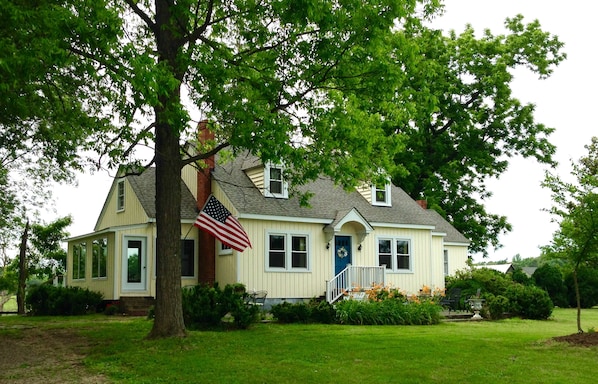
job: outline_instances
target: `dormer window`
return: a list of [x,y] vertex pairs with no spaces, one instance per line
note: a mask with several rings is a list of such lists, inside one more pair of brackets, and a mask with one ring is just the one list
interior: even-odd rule
[[372,205],[381,206],[391,206],[391,187],[390,183],[387,183],[383,186],[372,185]]
[[264,177],[265,181],[264,190],[264,195],[268,197],[284,198],[288,198],[288,189],[287,184],[284,179],[284,167],[280,165],[269,164],[265,166],[265,173]]

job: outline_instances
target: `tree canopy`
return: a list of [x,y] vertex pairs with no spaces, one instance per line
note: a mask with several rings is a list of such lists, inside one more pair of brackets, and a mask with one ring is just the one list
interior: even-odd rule
[[547,171],[543,186],[551,190],[554,204],[549,210],[559,224],[559,228],[554,234],[550,244],[542,248],[543,254],[553,258],[564,260],[572,266],[578,311],[578,331],[583,332],[580,323],[580,297],[577,276],[580,267],[597,265],[598,261],[598,137],[593,137],[591,143],[585,146],[588,152],[586,156],[581,157],[577,163],[572,163],[572,174],[574,181],[569,182]]
[[378,94],[371,104],[372,109],[384,117],[384,129],[388,135],[402,135],[405,149],[394,154],[394,162],[400,166],[393,174],[393,180],[415,199],[426,199],[429,207],[438,211],[472,241],[470,252],[485,252],[490,246],[499,247],[499,234],[512,230],[506,217],[498,213],[487,212],[483,202],[492,195],[486,188],[486,179],[499,176],[506,171],[511,156],[533,157],[542,164],[553,165],[555,146],[547,140],[553,129],[535,121],[533,104],[523,104],[511,93],[512,71],[518,67],[525,67],[542,78],[548,77],[565,56],[561,51],[563,44],[556,36],[542,30],[539,21],[524,24],[522,15],[505,20],[506,35],[494,35],[487,29],[479,37],[469,25],[460,35],[453,31],[446,35],[437,30],[419,26],[397,32],[393,38],[399,41],[409,40],[414,50],[405,52],[404,45],[397,43],[391,50],[398,65],[405,75],[389,89],[391,94]]

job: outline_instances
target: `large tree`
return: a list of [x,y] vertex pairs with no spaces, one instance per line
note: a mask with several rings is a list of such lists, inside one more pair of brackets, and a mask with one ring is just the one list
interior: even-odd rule
[[587,155],[582,157],[578,163],[572,163],[572,175],[575,179],[570,182],[563,179],[557,175],[547,172],[543,186],[551,189],[554,205],[550,210],[558,224],[560,230],[556,231],[550,244],[542,248],[543,254],[550,257],[566,261],[572,267],[574,287],[577,306],[577,322],[578,332],[582,334],[581,321],[581,306],[578,279],[578,270],[584,266],[595,266],[598,261],[598,137],[593,137],[591,143],[585,147],[588,151]]
[[[509,159],[515,156],[532,157],[541,163],[552,165],[555,147],[547,140],[553,129],[535,121],[533,104],[524,104],[514,97],[511,90],[514,68],[523,67],[543,78],[548,77],[565,56],[561,51],[564,44],[553,35],[542,30],[538,21],[525,24],[521,15],[505,20],[506,34],[494,35],[488,29],[477,35],[470,25],[460,35],[452,31],[447,34],[429,27],[418,25],[397,31],[389,45],[392,56],[406,76],[397,78],[400,82],[377,88],[374,97],[362,101],[371,105],[370,110],[384,116],[386,134],[401,134],[406,138],[404,151],[397,152],[394,158],[398,166],[393,175],[393,181],[414,198],[428,200],[428,206],[438,211],[472,241],[469,251],[486,253],[489,246],[498,247],[500,234],[511,229],[506,217],[486,210],[484,202],[492,193],[486,189],[486,181],[492,177],[499,177],[508,167]],[[409,41],[411,49],[405,49],[403,41]]]
[[[185,334],[181,306],[179,246],[180,234],[180,171],[185,164],[198,162],[225,148],[248,149],[266,161],[283,161],[291,182],[300,183],[326,173],[347,187],[375,178],[382,180],[379,170],[388,168],[390,157],[400,145],[400,137],[385,135],[380,116],[368,113],[359,105],[362,94],[383,83],[381,73],[395,84],[404,75],[385,52],[388,37],[393,29],[407,28],[434,12],[438,3],[434,0],[378,0],[374,1],[284,0],[186,0],[174,2],[167,0],[58,0],[58,17],[52,17],[51,30],[66,31],[62,48],[78,61],[68,63],[73,81],[86,83],[81,89],[89,93],[84,106],[87,112],[101,118],[109,117],[112,125],[100,124],[89,138],[109,167],[132,159],[139,144],[154,144],[154,158],[147,164],[135,163],[131,169],[152,164],[156,166],[157,257],[155,322],[149,337],[181,336]],[[197,121],[208,117],[210,129],[217,135],[214,142],[200,143],[190,157],[182,155],[182,143],[195,134]],[[101,104],[102,111],[92,109]]]

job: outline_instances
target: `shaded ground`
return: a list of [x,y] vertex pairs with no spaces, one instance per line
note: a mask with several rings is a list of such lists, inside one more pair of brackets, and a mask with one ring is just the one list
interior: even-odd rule
[[26,327],[14,326],[12,327],[0,328],[0,383],[32,384],[43,383],[82,383],[86,384],[105,383],[110,382],[105,377],[88,372],[83,363],[83,359],[90,347],[89,341],[68,329],[40,329],[33,327]]
[[598,345],[598,332],[594,332],[590,333],[586,332],[586,333],[577,334],[573,334],[565,336],[555,337],[554,340],[561,342],[567,342],[567,343],[579,346],[594,346]]

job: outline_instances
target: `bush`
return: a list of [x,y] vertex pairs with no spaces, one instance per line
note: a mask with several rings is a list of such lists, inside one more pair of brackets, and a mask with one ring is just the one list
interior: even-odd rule
[[216,282],[213,286],[205,285],[199,285],[183,289],[182,303],[185,326],[189,329],[215,328],[223,325],[223,319],[227,313],[231,315],[235,327],[243,329],[247,328],[252,323],[256,321],[259,309],[255,306],[246,304],[247,293],[237,285],[227,285],[223,291]]
[[539,320],[544,320],[549,318],[553,310],[554,306],[547,292],[540,288],[535,286],[525,286],[518,284],[514,284],[508,289],[507,296],[511,304],[511,311],[515,314],[524,318]]
[[78,287],[57,287],[47,284],[44,284],[36,286],[30,287],[26,296],[26,300],[29,310],[32,315],[40,316],[73,315],[82,315],[90,313],[95,313],[102,303],[102,294]]
[[510,307],[510,303],[508,298],[502,295],[498,295],[496,296],[490,293],[485,296],[487,309],[489,315],[491,319],[496,320],[503,318],[505,312],[508,312]]
[[310,322],[311,315],[311,311],[307,304],[303,302],[294,303],[284,302],[283,303],[275,305],[271,308],[271,312],[273,316],[277,320],[282,323],[305,323]]

